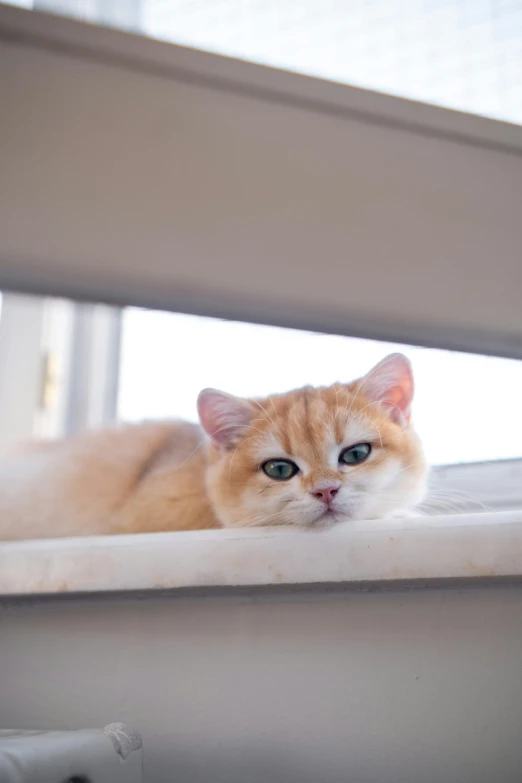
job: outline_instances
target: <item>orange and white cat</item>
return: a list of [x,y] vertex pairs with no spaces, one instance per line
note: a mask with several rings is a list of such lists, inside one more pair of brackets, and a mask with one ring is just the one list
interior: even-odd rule
[[0,461],[0,540],[274,525],[319,527],[342,521],[407,515],[423,497],[427,470],[420,445],[409,421],[414,382],[408,360],[400,354],[392,354],[359,381],[322,388],[307,387],[264,399],[241,399],[209,388],[200,393],[198,404],[201,426],[185,422],[161,422],[122,426],[87,433],[74,439],[37,444]]

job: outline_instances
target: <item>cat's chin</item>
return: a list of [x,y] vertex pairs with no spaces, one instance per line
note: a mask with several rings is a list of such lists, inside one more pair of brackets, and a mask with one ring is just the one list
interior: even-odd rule
[[352,518],[349,514],[332,509],[328,509],[322,513],[312,522],[306,526],[316,529],[328,529],[340,523],[347,522]]

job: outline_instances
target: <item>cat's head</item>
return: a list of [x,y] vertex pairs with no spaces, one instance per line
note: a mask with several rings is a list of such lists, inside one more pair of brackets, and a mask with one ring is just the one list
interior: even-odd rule
[[202,391],[198,400],[200,421],[210,439],[207,481],[208,493],[220,522],[226,527],[268,525],[320,526],[342,521],[397,516],[408,511],[423,498],[427,469],[419,442],[410,424],[410,409],[413,393],[413,379],[409,361],[402,354],[391,354],[362,379],[351,383],[322,388],[305,388],[263,399],[242,399],[211,389]]

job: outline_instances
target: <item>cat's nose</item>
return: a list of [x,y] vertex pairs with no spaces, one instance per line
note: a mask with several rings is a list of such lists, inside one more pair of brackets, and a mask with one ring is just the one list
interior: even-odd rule
[[312,490],[311,493],[313,496],[322,501],[327,505],[330,505],[333,499],[337,494],[340,487],[340,483],[331,483],[324,486],[317,487]]

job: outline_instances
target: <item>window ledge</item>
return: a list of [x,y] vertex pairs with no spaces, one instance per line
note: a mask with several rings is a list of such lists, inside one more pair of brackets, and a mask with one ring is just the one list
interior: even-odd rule
[[281,585],[404,583],[425,583],[434,580],[455,580],[497,577],[522,577],[522,515],[522,511],[400,520],[348,523],[326,531],[295,531],[288,529],[274,529],[203,531],[34,541],[8,542],[0,545],[0,595],[31,595]]

